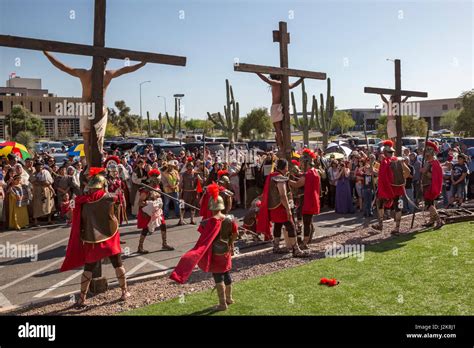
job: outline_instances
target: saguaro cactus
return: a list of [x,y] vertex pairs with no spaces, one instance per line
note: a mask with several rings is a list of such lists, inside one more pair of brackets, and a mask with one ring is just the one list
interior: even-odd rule
[[171,120],[167,111],[165,115],[168,123],[168,124],[172,132],[172,138],[175,139],[176,137],[176,131],[178,127],[178,102],[176,98],[175,99],[175,112],[173,122]]
[[230,141],[233,142],[238,140],[239,124],[239,103],[235,101],[232,87],[226,78],[226,104],[224,107],[224,118],[220,112],[212,114],[208,112],[208,117],[211,122],[216,126],[222,129],[227,135]]
[[164,138],[164,125],[162,116],[161,111],[158,116],[158,130],[161,138]]
[[317,130],[323,134],[323,144],[324,148],[328,145],[329,129],[330,131],[332,118],[334,114],[334,96],[331,96],[331,81],[329,77],[327,80],[327,87],[326,102],[322,93],[320,95],[320,100],[319,111],[318,106],[317,98],[313,95],[312,100],[312,116],[314,113],[315,119],[315,123]]
[[291,94],[291,100],[293,108],[293,113],[294,123],[296,128],[303,132],[303,141],[305,145],[309,145],[309,131],[315,127],[315,116],[313,108],[310,115],[308,118],[307,105],[307,94],[305,90],[305,85],[303,81],[302,86],[302,118],[300,119],[298,118],[295,100],[293,91]]

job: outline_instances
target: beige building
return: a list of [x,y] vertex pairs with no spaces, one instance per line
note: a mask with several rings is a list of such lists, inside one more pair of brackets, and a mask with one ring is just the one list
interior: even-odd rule
[[27,79],[18,77],[14,77],[6,81],[6,87],[0,87],[0,138],[5,139],[8,135],[8,126],[5,121],[6,117],[11,111],[14,105],[21,105],[37,116],[39,116],[44,123],[46,131],[45,138],[54,139],[62,139],[71,138],[79,134],[79,115],[65,112],[58,114],[58,105],[64,105],[64,103],[80,103],[82,98],[72,97],[59,97],[41,88],[41,79]]
[[438,130],[442,128],[440,124],[441,116],[448,111],[462,108],[462,98],[448,98],[444,99],[422,100],[416,101],[420,106],[420,117],[424,118],[430,125],[430,129],[434,130]]

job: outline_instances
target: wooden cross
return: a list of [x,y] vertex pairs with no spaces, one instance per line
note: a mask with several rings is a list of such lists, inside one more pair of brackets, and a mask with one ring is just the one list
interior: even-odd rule
[[292,69],[288,69],[288,45],[290,42],[290,35],[287,31],[287,23],[282,21],[279,24],[279,30],[273,30],[273,42],[278,42],[280,50],[280,67],[276,67],[250,64],[238,63],[234,64],[234,70],[243,72],[260,73],[280,75],[281,77],[281,99],[283,115],[284,115],[282,128],[283,132],[283,139],[284,149],[280,149],[280,151],[284,151],[286,157],[289,162],[291,159],[291,129],[290,124],[289,101],[290,96],[289,89],[289,76],[302,78],[306,78],[322,80],[326,79],[326,73]]
[[[92,91],[93,101],[95,108],[95,118],[93,122],[94,126],[103,116],[103,86],[104,82],[105,58],[126,59],[145,62],[181,66],[186,66],[186,57],[168,55],[112,48],[105,47],[106,7],[106,0],[95,0],[94,19],[94,35],[93,46],[73,43],[43,40],[4,35],[0,35],[0,46],[35,50],[48,51],[79,55],[93,56],[92,75]],[[91,146],[91,162],[88,166],[101,166],[101,154],[96,146]],[[91,144],[97,144],[97,134],[93,125],[91,128]]]
[[[391,89],[370,87],[364,87],[364,93],[383,95],[384,94],[389,94],[392,96],[394,104],[398,104],[398,110],[400,110],[400,103],[402,103],[402,96],[406,97],[403,102],[407,100],[410,97],[426,97],[429,95],[425,92],[402,90],[401,87],[401,63],[400,59],[395,59],[395,89]],[[395,115],[396,123],[396,130],[397,134],[396,145],[396,155],[401,157],[402,153],[402,120],[401,115]]]

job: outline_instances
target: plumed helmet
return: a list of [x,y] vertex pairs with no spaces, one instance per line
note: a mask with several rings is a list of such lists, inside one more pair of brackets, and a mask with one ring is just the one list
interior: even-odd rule
[[311,150],[307,148],[304,148],[301,154],[300,161],[311,165],[313,162],[313,160],[317,158],[317,154],[316,154]]
[[383,147],[382,150],[382,151],[387,152],[395,152],[395,151],[393,147],[394,144],[392,140],[386,140],[382,142]]
[[104,168],[98,167],[91,167],[89,170],[89,180],[87,186],[87,188],[92,189],[101,189],[105,187],[106,185],[107,180],[104,176]]
[[109,156],[104,162],[104,167],[108,169],[109,171],[109,166],[112,166],[114,164],[116,166],[121,163],[120,158],[117,156]]
[[426,153],[433,155],[437,154],[439,151],[439,149],[436,143],[431,141],[427,141],[426,144]]
[[219,183],[226,184],[230,184],[230,180],[228,176],[226,175],[222,175],[218,181]]
[[208,205],[208,209],[212,211],[220,211],[225,209],[225,206],[223,198],[219,195],[219,188],[218,184],[217,184],[213,182],[213,183],[207,186],[207,191],[210,196],[209,202]]

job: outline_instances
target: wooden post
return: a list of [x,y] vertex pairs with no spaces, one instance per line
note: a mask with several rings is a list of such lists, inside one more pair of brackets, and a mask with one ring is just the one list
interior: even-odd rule
[[401,68],[400,59],[395,59],[395,89],[396,93],[394,95],[394,102],[396,106],[397,105],[399,113],[395,115],[397,136],[396,139],[396,148],[395,148],[397,157],[402,155],[402,136],[403,136],[401,108]]
[[[289,110],[289,75],[281,75],[281,98],[283,115],[284,115],[282,124],[283,138],[283,142],[284,148],[280,150],[285,156],[289,163],[291,160],[291,126]],[[274,34],[274,41],[278,38],[280,53],[280,68],[288,68],[288,45],[290,40],[286,22],[280,21],[278,35]]]

